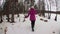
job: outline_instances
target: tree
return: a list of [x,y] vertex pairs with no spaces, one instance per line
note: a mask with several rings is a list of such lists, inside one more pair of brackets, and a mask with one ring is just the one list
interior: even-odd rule
[[51,4],[52,0],[49,0],[50,8],[50,14],[49,12],[50,16],[49,14],[48,19],[50,19],[51,15],[51,6],[52,2]]
[[42,16],[41,15],[45,17],[45,5],[44,0],[39,0],[39,8],[40,14],[38,15]]
[[[49,11],[49,2],[46,0],[47,6],[48,11]],[[50,20],[50,16],[48,12],[48,20],[49,18]]]
[[42,14],[45,18],[45,5],[44,0],[42,0],[42,5],[43,3],[42,7],[42,11],[43,9]]
[[3,20],[2,19],[2,8],[0,6],[0,22],[1,24]]
[[31,0],[31,6],[35,6],[34,5],[35,0]]
[[37,5],[33,6],[36,8],[34,9],[38,9]]
[[57,13],[58,8],[57,4],[58,6],[57,0],[55,0],[56,4],[56,12],[55,21],[57,21]]

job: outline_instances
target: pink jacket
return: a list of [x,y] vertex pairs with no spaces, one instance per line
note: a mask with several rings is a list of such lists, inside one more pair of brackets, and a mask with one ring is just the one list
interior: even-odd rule
[[30,20],[32,21],[36,20],[35,13],[36,15],[36,10],[33,8],[31,8],[28,13],[28,16],[25,17],[27,18],[30,14]]

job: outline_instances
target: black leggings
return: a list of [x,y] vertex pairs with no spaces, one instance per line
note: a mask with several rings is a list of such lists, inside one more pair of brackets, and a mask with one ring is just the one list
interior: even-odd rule
[[35,21],[31,21],[31,28],[34,29]]

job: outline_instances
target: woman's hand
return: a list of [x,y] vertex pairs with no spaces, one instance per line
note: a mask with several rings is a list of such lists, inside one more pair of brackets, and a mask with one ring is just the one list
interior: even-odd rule
[[24,15],[25,17],[23,18],[26,18],[30,15],[26,14]]
[[27,18],[27,16],[23,17],[26,18]]

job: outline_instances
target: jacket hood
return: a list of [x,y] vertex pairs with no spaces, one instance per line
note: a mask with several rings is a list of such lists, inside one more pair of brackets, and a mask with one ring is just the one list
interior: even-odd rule
[[32,10],[34,10],[34,8],[29,9]]

